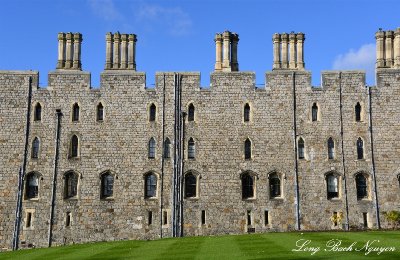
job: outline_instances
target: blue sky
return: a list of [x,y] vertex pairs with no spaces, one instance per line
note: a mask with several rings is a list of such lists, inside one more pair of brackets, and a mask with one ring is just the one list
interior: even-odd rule
[[264,84],[264,73],[272,69],[272,35],[276,32],[280,33],[293,31],[305,33],[305,57],[306,69],[312,71],[313,85],[320,84],[320,71],[335,69],[362,69],[367,71],[367,84],[374,85],[375,47],[374,33],[379,29],[392,30],[400,26],[400,0],[356,1],[305,0],[301,1],[233,0],[174,1],[114,0],[48,0],[2,0],[1,5],[2,13],[0,17],[2,32],[0,36],[0,70],[40,70],[40,86],[47,86],[47,73],[54,70],[57,62],[57,32],[79,32],[83,33],[82,54],[82,62],[83,70],[92,72],[92,86],[99,86],[100,73],[104,69],[105,57],[105,34],[109,32],[134,33],[138,35],[136,63],[138,71],[147,72],[147,83],[150,87],[154,83],[155,71],[201,71],[202,86],[209,85],[209,75],[213,71],[215,59],[215,44],[213,40],[215,33],[229,30],[239,34],[238,58],[240,71],[256,71],[256,84]]

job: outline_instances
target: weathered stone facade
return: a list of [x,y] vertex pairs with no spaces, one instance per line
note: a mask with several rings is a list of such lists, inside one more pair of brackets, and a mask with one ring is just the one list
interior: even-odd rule
[[[382,212],[400,209],[399,175],[400,171],[400,28],[393,32],[377,32],[377,86],[365,87],[365,73],[360,71],[327,71],[322,73],[322,87],[311,87],[311,73],[304,69],[303,50],[304,34],[274,34],[274,70],[266,73],[265,89],[255,87],[255,73],[238,71],[237,53],[238,35],[227,32],[216,36],[216,71],[211,73],[211,88],[200,88],[200,74],[196,72],[176,72],[156,73],[156,88],[146,88],[146,73],[136,72],[135,52],[136,35],[107,34],[106,64],[99,89],[91,89],[90,73],[81,71],[80,46],[81,34],[59,34],[59,57],[56,71],[48,74],[48,88],[38,88],[38,71],[0,71],[0,248],[6,250],[12,247],[16,214],[19,172],[24,173],[19,245],[49,246],[49,236],[53,245],[109,240],[136,239],[152,239],[182,234],[186,236],[297,230],[317,230],[389,227]],[[113,177],[113,196],[101,198],[101,175],[108,171]],[[77,195],[66,199],[66,173],[72,171],[78,176]],[[184,175],[190,172],[196,176],[196,196],[184,198]],[[150,171],[157,177],[156,196],[145,198],[145,177]],[[37,197],[27,199],[27,177],[31,172],[39,176]],[[242,177],[247,172],[253,182],[253,196],[242,198]],[[330,173],[336,176],[338,195],[327,199],[327,177]],[[366,179],[366,196],[357,199],[356,176],[361,172]],[[273,174],[280,179],[279,194],[271,197],[271,178]],[[71,139],[74,134],[79,140],[77,156],[71,156]],[[163,142],[167,138],[171,141],[170,158],[163,158]],[[149,158],[149,138],[156,140],[155,158]],[[195,145],[195,158],[188,158],[188,142],[192,138]],[[36,136],[39,141],[38,158],[34,158],[32,143]],[[251,140],[251,159],[245,159],[245,142]],[[194,105],[194,121],[184,116],[190,104]],[[358,159],[357,141],[360,137],[363,142],[363,157]],[[334,145],[332,159],[329,159],[327,142],[331,137]],[[73,104],[79,104],[79,120],[73,121]],[[98,121],[97,108],[100,102],[104,108],[104,118]],[[151,103],[156,106],[155,121],[149,121]],[[344,216],[337,226],[330,220],[334,214]],[[38,121],[34,115],[37,103],[41,104],[41,117]],[[249,121],[244,120],[244,108],[247,103],[250,108]],[[358,102],[361,106],[360,119],[356,119],[355,108]],[[319,109],[313,119],[313,104]],[[298,146],[299,139],[304,140],[304,149]],[[392,52],[382,51],[389,46],[393,48]]]

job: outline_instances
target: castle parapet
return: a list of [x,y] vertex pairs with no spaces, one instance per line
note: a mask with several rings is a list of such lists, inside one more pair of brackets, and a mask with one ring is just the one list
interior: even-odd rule
[[78,33],[74,33],[68,32],[70,33],[58,33],[58,56],[57,69],[81,70],[81,50],[82,34]]
[[110,32],[106,34],[106,59],[105,70],[136,70],[135,54],[136,50],[136,44],[137,38],[135,34],[121,34],[117,32],[113,34]]
[[273,42],[273,69],[275,70],[277,69],[304,70],[305,66],[304,59],[304,42],[305,38],[303,33],[297,33],[291,32],[290,34],[284,33],[281,34],[275,33],[272,38]]

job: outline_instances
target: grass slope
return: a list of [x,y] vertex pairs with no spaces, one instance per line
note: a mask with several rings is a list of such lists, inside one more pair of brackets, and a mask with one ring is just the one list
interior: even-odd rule
[[[374,231],[372,232],[317,232],[269,233],[263,234],[202,237],[170,238],[152,241],[129,241],[105,242],[40,249],[23,250],[15,252],[0,253],[0,259],[47,259],[125,259],[400,259],[400,231]],[[312,251],[291,251],[295,248],[300,249],[300,245],[308,240],[311,242],[306,246],[321,249],[312,255]],[[395,252],[371,252],[367,254],[368,249],[381,249],[387,247],[395,247]],[[329,240],[336,239],[335,243],[341,242],[342,251],[337,247],[326,246]],[[355,242],[357,243],[350,248],[348,247]],[[349,248],[348,251],[343,251],[344,248]],[[365,246],[369,240],[369,246]]]

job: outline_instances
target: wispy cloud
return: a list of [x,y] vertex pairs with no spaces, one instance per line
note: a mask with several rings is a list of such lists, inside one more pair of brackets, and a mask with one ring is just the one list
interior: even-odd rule
[[137,20],[148,28],[152,29],[154,27],[164,27],[164,30],[169,34],[178,36],[183,35],[190,34],[192,27],[192,21],[188,13],[187,13],[179,7],[164,7],[159,5],[155,5],[143,4],[137,11],[136,16]]
[[88,2],[93,12],[98,16],[104,19],[104,20],[109,21],[119,20],[123,18],[122,14],[118,11],[113,1],[114,0],[88,0]]
[[374,78],[374,74],[376,57],[375,44],[366,44],[355,50],[351,48],[347,53],[338,55],[335,59],[333,63],[333,69],[338,70],[342,70],[361,69],[366,71],[368,81],[370,81]]

